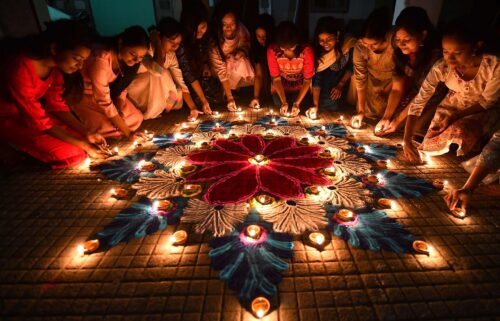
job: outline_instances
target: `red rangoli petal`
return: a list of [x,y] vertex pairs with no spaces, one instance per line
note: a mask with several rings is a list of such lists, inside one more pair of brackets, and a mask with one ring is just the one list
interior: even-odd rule
[[278,158],[299,157],[307,156],[315,154],[321,151],[323,148],[319,146],[313,145],[315,146],[302,146],[292,147],[284,150],[278,151],[273,154],[267,156],[271,159]]
[[253,135],[248,135],[241,137],[241,143],[253,153],[256,154],[262,154],[265,144],[263,139],[261,136]]
[[248,162],[248,156],[232,153],[222,150],[207,150],[205,151],[192,152],[188,155],[187,159],[190,163],[195,164],[220,163],[225,162],[223,163],[232,162]]
[[301,186],[299,182],[278,172],[267,166],[262,166],[258,168],[259,170],[259,179],[262,190],[275,196],[280,198],[287,199],[301,198],[304,197]]
[[236,173],[236,174],[219,181],[210,186],[204,196],[205,201],[211,204],[234,204],[243,202],[250,198],[258,191],[259,187],[256,171],[256,166],[248,166],[248,167]]
[[317,185],[324,186],[329,184],[329,179],[317,173],[312,170],[309,170],[302,168],[291,166],[284,164],[280,164],[275,162],[269,164],[269,166],[283,174],[292,177],[296,180],[302,184],[313,185]]
[[196,172],[189,174],[186,178],[188,182],[192,182],[213,180],[219,178],[223,176],[229,175],[234,172],[237,172],[241,170],[245,167],[249,165],[248,162],[235,162],[233,163],[222,163],[213,165],[209,165]]
[[226,139],[218,139],[212,144],[225,151],[239,154],[244,155],[248,158],[251,156],[251,152],[245,147],[239,143]]
[[295,146],[295,139],[291,137],[281,137],[272,140],[268,143],[263,152],[264,155],[270,155],[278,151],[279,151]]
[[315,157],[302,157],[300,158],[284,158],[272,159],[270,163],[271,164],[275,163],[289,165],[298,167],[302,168],[315,169],[328,167],[332,166],[332,159],[323,158]]

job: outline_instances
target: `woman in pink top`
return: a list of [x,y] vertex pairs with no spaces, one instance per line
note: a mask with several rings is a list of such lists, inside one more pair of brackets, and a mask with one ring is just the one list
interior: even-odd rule
[[271,90],[275,104],[280,107],[280,111],[282,115],[288,115],[288,101],[291,93],[295,98],[291,112],[291,116],[297,116],[300,112],[300,105],[307,93],[311,89],[312,78],[314,74],[314,56],[312,47],[301,42],[298,29],[292,22],[286,21],[280,24],[276,31],[276,44],[270,45],[267,50],[267,55],[268,65],[272,79],[272,85]]
[[123,136],[133,141],[133,132],[139,127],[143,120],[143,115],[132,103],[127,97],[126,88],[136,76],[140,63],[146,54],[149,47],[149,38],[145,30],[138,26],[128,27],[119,37],[111,38],[107,47],[103,46],[94,49],[90,58],[86,61],[82,71],[84,79],[84,94],[82,99],[72,106],[73,110],[87,127],[107,137],[118,137]]
[[0,138],[16,148],[25,152],[54,168],[61,168],[73,166],[82,162],[88,155],[92,157],[103,157],[102,153],[93,144],[106,144],[103,137],[90,131],[82,125],[70,111],[63,97],[63,92],[70,90],[64,83],[63,74],[73,74],[79,70],[90,53],[90,43],[91,39],[87,30],[79,23],[68,20],[58,20],[49,24],[43,33],[30,41],[31,48],[26,48],[6,61],[1,73],[2,77],[0,89]]

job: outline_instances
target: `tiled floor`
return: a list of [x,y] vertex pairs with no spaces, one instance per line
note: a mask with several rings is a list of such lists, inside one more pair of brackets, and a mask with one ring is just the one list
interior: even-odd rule
[[[119,184],[106,179],[97,172],[77,169],[52,171],[43,171],[29,164],[21,164],[0,178],[0,320],[253,320],[252,315],[241,306],[235,294],[218,277],[218,272],[210,269],[208,237],[190,233],[187,246],[172,247],[165,244],[175,227],[169,227],[164,231],[117,246],[109,251],[82,257],[75,256],[76,247],[113,218],[119,210],[129,206],[133,200],[109,201],[108,191]],[[388,212],[415,235],[433,245],[436,251],[430,256],[366,251],[354,248],[335,237],[322,253],[305,245],[296,237],[294,256],[281,284],[279,298],[273,303],[277,308],[263,320],[459,320],[494,320],[500,318],[500,201],[490,196],[476,195],[468,217],[462,221],[449,216],[442,198],[444,191],[416,199],[398,201],[398,208]],[[406,166],[396,160],[391,169],[430,179],[447,178],[452,186],[460,186],[468,177],[455,157],[447,156],[432,158],[432,164],[421,166]],[[175,131],[173,115],[168,115],[161,119],[146,122],[143,128],[159,132]],[[354,133],[359,141],[395,143],[402,139],[380,140],[363,130]],[[245,114],[246,120],[255,120],[258,114]],[[191,226],[179,226],[190,231]]]

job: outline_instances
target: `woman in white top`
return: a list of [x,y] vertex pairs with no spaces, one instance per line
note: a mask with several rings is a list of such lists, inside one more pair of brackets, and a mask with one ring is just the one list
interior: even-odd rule
[[167,17],[161,19],[158,25],[158,30],[152,31],[151,40],[154,52],[153,56],[149,55],[144,58],[143,67],[139,71],[140,73],[128,88],[128,96],[143,113],[145,119],[158,118],[163,111],[179,110],[182,107],[183,99],[191,110],[189,118],[196,119],[201,112],[197,108],[184,81],[182,73],[176,55],[176,51],[179,47],[182,41],[182,28],[179,22],[172,18]]
[[410,104],[409,115],[406,124],[404,139],[404,152],[407,159],[413,163],[421,162],[418,150],[412,143],[416,120],[420,117],[427,102],[432,96],[438,84],[442,81],[450,91],[439,105],[429,128],[419,149],[430,155],[440,155],[448,152],[451,144],[458,144],[457,154],[460,156],[479,149],[483,137],[487,135],[493,128],[498,118],[498,100],[500,93],[500,62],[497,56],[481,53],[482,42],[477,35],[473,26],[466,20],[460,19],[450,24],[443,34],[442,44],[443,50],[443,58],[436,62],[425,79],[419,91]]

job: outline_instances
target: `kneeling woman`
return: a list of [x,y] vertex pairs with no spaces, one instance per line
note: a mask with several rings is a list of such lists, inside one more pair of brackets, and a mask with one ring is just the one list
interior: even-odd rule
[[117,138],[123,136],[129,139],[133,139],[132,133],[139,127],[143,120],[142,114],[127,97],[126,89],[136,76],[141,62],[149,47],[149,38],[143,27],[134,26],[128,28],[117,37],[109,39],[106,44],[96,45],[89,59],[85,62],[82,72],[84,79],[84,93],[83,98],[71,107],[85,125],[92,130],[105,136]]
[[75,166],[82,162],[88,155],[92,157],[99,157],[103,156],[93,144],[105,144],[104,138],[82,125],[73,115],[62,96],[64,89],[63,73],[72,74],[79,70],[90,53],[90,43],[91,39],[88,32],[83,26],[76,22],[68,20],[59,20],[50,23],[45,31],[34,39],[28,44],[32,49],[26,48],[14,56],[2,70],[2,83],[0,89],[0,138],[17,148],[54,168],[61,168]]
[[481,53],[482,42],[469,21],[459,19],[453,23],[444,31],[442,41],[444,59],[435,63],[423,83],[420,90],[411,103],[406,124],[404,139],[405,143],[404,148],[405,155],[410,162],[421,162],[417,148],[412,143],[416,121],[420,116],[427,103],[434,93],[438,84],[443,81],[449,90],[446,96],[439,105],[429,128],[420,149],[430,155],[440,155],[448,152],[451,144],[458,144],[457,154],[461,156],[480,149],[482,138],[488,136],[488,131],[493,129],[498,118],[498,101],[500,94],[500,62],[497,56]]
[[272,86],[271,91],[274,103],[280,107],[280,113],[283,115],[289,115],[289,108],[288,101],[293,101],[292,107],[290,115],[296,117],[300,112],[300,105],[311,87],[312,79],[314,72],[314,58],[313,49],[308,45],[302,42],[299,35],[299,31],[295,24],[289,21],[284,21],[278,27],[276,33],[276,43],[269,46],[267,50],[268,67],[272,78]]
[[177,59],[176,52],[182,41],[182,26],[174,18],[166,17],[161,19],[158,25],[158,30],[153,30],[151,38],[154,50],[154,56],[147,55],[143,62],[145,68],[141,68],[140,72],[137,78],[133,81],[128,90],[129,97],[134,103],[144,114],[144,118],[148,119],[160,117],[163,111],[179,110],[183,104],[183,97],[191,111],[190,118],[195,120],[200,112],[197,108],[184,81],[182,73]]

